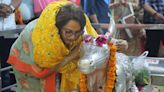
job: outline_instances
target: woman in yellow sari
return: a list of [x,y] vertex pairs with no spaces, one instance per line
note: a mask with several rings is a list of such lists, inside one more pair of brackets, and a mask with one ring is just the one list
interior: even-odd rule
[[24,30],[13,45],[11,49],[10,54],[8,61],[13,67],[14,72],[16,77],[18,87],[17,92],[56,92],[55,83],[55,73],[59,71],[62,75],[60,92],[70,92],[73,90],[77,90],[79,86],[80,76],[80,72],[77,68],[77,60],[78,62],[80,52],[79,49],[82,43],[82,36],[84,32],[83,30],[85,26],[88,34],[95,37],[98,35],[92,27],[88,19],[85,15],[82,10],[75,5],[67,1],[58,1],[48,5],[41,15],[38,19],[28,24]]

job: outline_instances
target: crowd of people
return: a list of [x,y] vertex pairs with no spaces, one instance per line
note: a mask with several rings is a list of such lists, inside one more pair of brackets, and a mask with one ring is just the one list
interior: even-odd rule
[[[27,25],[20,35],[8,37],[6,38],[0,36],[0,53],[1,69],[8,66],[7,62],[12,65],[15,75],[18,87],[18,92],[54,92],[55,88],[55,77],[57,71],[62,75],[61,80],[60,92],[70,92],[77,89],[79,84],[79,75],[80,73],[77,69],[77,62],[80,56],[80,47],[82,43],[82,37],[86,32],[94,37],[97,37],[97,35],[104,35],[109,29],[97,28],[93,28],[90,23],[105,23],[109,24],[112,17],[116,24],[130,23],[135,24],[139,23],[148,24],[164,24],[164,0],[0,0],[0,31],[11,30],[16,28],[16,24],[22,24]],[[118,51],[132,56],[137,56],[141,54],[144,50],[149,52],[148,56],[151,57],[164,56],[163,51],[164,34],[164,30],[155,30],[133,29],[128,29],[131,35],[130,37],[126,29],[118,29],[116,33],[117,36],[112,40],[118,48]],[[2,87],[10,86],[10,79],[9,71],[1,72],[2,82]],[[134,15],[130,16],[128,20],[124,20],[125,17],[132,13],[134,11]],[[3,92],[10,92],[10,90],[7,90]],[[145,39],[145,41],[141,41],[141,39]],[[130,9],[132,6],[133,10]]]

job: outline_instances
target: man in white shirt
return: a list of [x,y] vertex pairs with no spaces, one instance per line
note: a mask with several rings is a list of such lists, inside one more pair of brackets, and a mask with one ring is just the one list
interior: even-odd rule
[[[11,30],[16,28],[15,19],[15,15],[14,13],[16,8],[18,8],[21,2],[21,0],[0,0],[0,33],[1,35],[1,31]],[[7,67],[9,65],[6,62],[7,60],[11,45],[12,45],[16,38],[5,38],[2,36],[0,36],[0,58],[1,68]],[[8,71],[2,72],[1,71],[2,83],[2,88],[6,87],[6,86],[10,85],[10,81],[9,70]],[[4,90],[6,91],[1,91],[4,92],[12,92],[9,90]]]

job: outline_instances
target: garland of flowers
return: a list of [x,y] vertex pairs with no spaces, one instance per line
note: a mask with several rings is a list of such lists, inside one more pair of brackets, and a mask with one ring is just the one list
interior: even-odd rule
[[109,42],[108,47],[110,50],[110,55],[108,63],[109,67],[108,68],[107,75],[107,79],[106,83],[105,92],[112,92],[115,85],[116,75],[116,53],[117,49],[116,46],[111,43],[110,44]]
[[[116,46],[111,43],[110,44],[109,42],[108,47],[110,50],[110,55],[108,63],[108,67],[109,65],[107,72],[107,79],[106,83],[105,92],[112,92],[115,85],[116,75],[116,53],[117,49]],[[87,92],[87,82],[86,84],[87,80],[85,74],[82,74],[81,72],[80,79],[80,92]]]
[[80,92],[87,92],[87,84],[86,81],[87,83],[87,79],[85,75],[86,74],[82,74],[81,72],[80,79]]

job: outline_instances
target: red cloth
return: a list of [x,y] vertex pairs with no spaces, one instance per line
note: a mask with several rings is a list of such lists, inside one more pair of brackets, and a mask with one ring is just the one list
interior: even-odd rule
[[75,3],[80,6],[80,0],[70,0],[70,1]]
[[[31,74],[36,77],[38,78],[42,78],[49,73],[50,69],[44,69],[43,71],[39,72],[39,73],[34,70],[33,69],[31,64],[28,64],[24,62],[18,58],[14,56],[10,56],[8,60],[8,63],[12,65],[13,65],[13,66],[16,70],[24,73]],[[56,84],[56,79],[55,81],[56,74],[54,73],[49,76],[43,79],[44,81],[45,79],[45,90],[44,88],[45,92],[57,92],[55,91],[56,89],[55,90]]]

